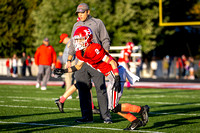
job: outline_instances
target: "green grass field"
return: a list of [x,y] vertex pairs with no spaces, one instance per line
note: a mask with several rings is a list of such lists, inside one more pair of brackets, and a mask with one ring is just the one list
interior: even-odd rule
[[[111,112],[113,124],[104,124],[99,115],[97,114],[94,115],[94,123],[86,124],[79,124],[74,122],[74,120],[81,117],[79,105],[79,100],[74,98],[77,96],[77,93],[72,94],[74,99],[65,101],[65,113],[60,113],[54,101],[56,99],[63,94],[64,91],[65,90],[58,86],[49,86],[47,91],[42,91],[35,88],[35,86],[7,85],[0,85],[0,132],[63,132],[70,133],[85,132],[89,133],[104,132],[108,133],[109,132],[130,132],[122,130],[130,123],[127,120]],[[129,103],[137,105],[148,105],[151,107],[149,117],[149,123],[144,127],[139,128],[135,132],[145,132],[152,133],[156,132],[177,133],[196,133],[200,132],[200,90],[189,90],[167,89],[126,89],[125,87],[124,93],[120,102],[121,103]],[[97,100],[95,90],[93,87],[94,104],[97,105]],[[136,113],[135,116],[140,117]]]

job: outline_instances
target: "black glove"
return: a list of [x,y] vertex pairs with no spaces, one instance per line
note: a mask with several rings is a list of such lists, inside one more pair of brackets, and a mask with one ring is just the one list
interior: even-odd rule
[[120,78],[119,74],[118,76],[115,76],[115,80],[114,87],[116,92],[120,92],[121,90]]
[[59,76],[57,77],[61,77],[65,72],[65,71],[66,70],[57,68],[53,70],[53,74]]

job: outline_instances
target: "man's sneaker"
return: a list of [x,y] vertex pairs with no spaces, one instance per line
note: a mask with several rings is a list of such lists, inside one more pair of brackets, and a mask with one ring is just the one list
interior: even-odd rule
[[98,109],[94,106],[94,109],[92,109],[93,114],[100,114],[100,110]]
[[148,122],[148,115],[150,107],[147,105],[143,106],[142,105],[140,113],[143,124],[144,127]]
[[64,113],[63,106],[64,108],[64,103],[61,103],[59,100],[61,99],[57,99],[56,101],[55,99],[55,102],[58,107],[60,112],[63,113]]
[[75,122],[80,123],[93,123],[93,120],[91,119],[83,118],[79,118],[81,119],[76,119]]
[[109,124],[113,123],[112,122],[112,121],[108,116],[105,120],[104,118],[104,123]]
[[36,88],[39,88],[40,87],[40,83],[37,83],[36,86]]
[[47,90],[47,89],[44,85],[43,87],[42,85],[41,90]]
[[123,130],[134,130],[139,127],[143,126],[142,120],[141,122],[139,119],[135,119],[137,120],[132,121],[132,123],[127,126],[128,127]]

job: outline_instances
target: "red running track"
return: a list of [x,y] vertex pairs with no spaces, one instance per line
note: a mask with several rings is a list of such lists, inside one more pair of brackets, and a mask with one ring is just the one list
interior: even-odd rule
[[[175,82],[177,83],[172,82],[174,83],[168,82],[137,82],[134,84],[135,85],[130,87],[135,88],[152,88],[169,89],[185,89],[196,90],[200,90],[200,83],[183,83],[179,82],[181,83]],[[18,80],[0,80],[0,85],[35,85],[36,83],[36,81]],[[64,81],[49,81],[47,85],[54,86],[62,86],[63,82]],[[126,83],[125,86],[126,88]]]

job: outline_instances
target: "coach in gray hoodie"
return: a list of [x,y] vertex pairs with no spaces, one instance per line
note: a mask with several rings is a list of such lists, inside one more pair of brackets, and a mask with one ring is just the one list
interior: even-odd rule
[[[111,118],[110,112],[108,109],[108,103],[106,90],[105,79],[104,75],[96,70],[92,68],[85,63],[81,69],[81,70],[75,72],[76,86],[77,87],[79,91],[80,105],[81,109],[82,117],[81,119],[77,119],[76,122],[80,123],[85,122],[93,122],[93,116],[91,103],[91,99],[90,90],[92,88],[91,79],[94,83],[96,88],[97,97],[100,110],[101,116],[104,121],[104,123],[112,123]],[[82,3],[78,5],[76,12],[77,13],[80,20],[74,24],[73,29],[71,35],[71,44],[73,44],[73,38],[72,40],[75,31],[77,27],[84,26],[86,26],[92,29],[93,33],[93,40],[91,40],[95,43],[98,43],[102,45],[104,49],[108,52],[110,47],[110,38],[105,27],[104,23],[99,19],[93,18],[90,14],[89,6],[84,3]],[[76,51],[74,45],[70,45],[68,55],[68,59],[67,63],[68,67],[70,67],[72,58]]]

